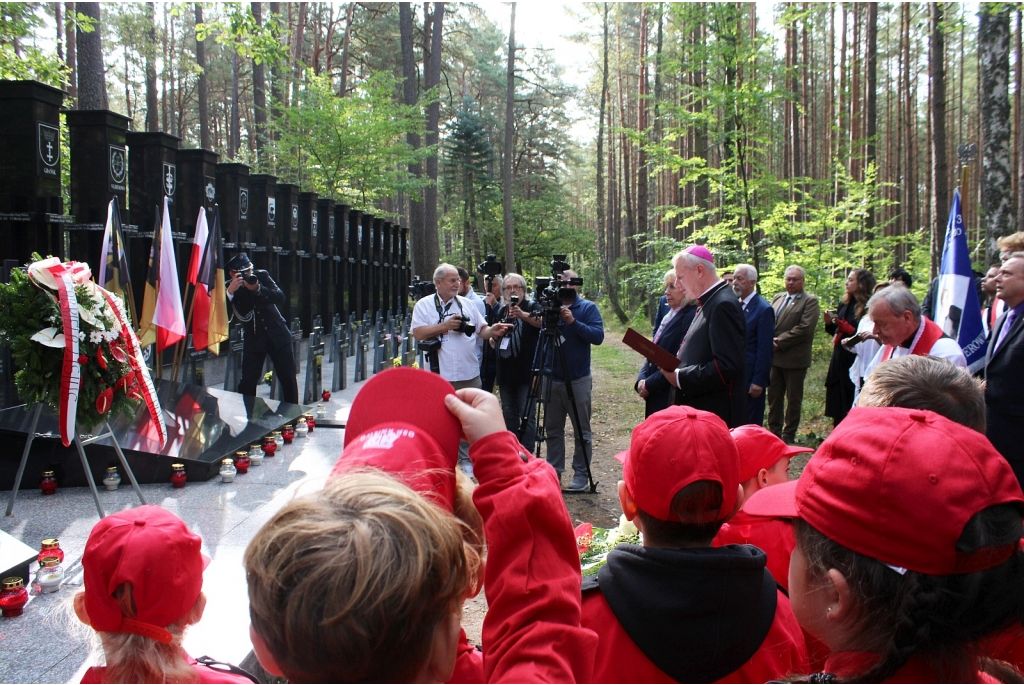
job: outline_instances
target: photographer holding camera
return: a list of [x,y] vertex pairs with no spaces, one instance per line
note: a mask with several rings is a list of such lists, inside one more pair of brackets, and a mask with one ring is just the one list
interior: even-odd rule
[[536,412],[530,412],[526,431],[521,431],[521,418],[526,411],[529,391],[532,377],[532,364],[538,342],[541,318],[533,313],[539,310],[539,303],[529,298],[525,279],[520,274],[510,273],[505,276],[502,288],[506,305],[500,307],[494,320],[509,323],[513,326],[507,335],[494,343],[494,350],[496,354],[497,380],[504,419],[508,430],[514,433],[523,445],[532,451],[536,440]]
[[242,365],[242,373],[238,388],[239,393],[248,397],[255,397],[257,384],[261,377],[266,355],[270,355],[282,391],[283,401],[298,405],[297,371],[292,351],[292,338],[291,333],[277,306],[285,304],[285,296],[267,271],[254,269],[246,253],[238,253],[224,265],[230,278],[225,288],[236,317],[245,324]]
[[[561,348],[564,362],[551,352],[545,362],[545,368],[551,371],[551,391],[544,417],[544,427],[547,438],[547,459],[561,476],[565,466],[565,446],[564,441],[565,423],[571,409],[570,399],[564,381],[570,381],[580,421],[580,431],[576,431],[572,463],[574,475],[570,485],[564,489],[573,492],[585,492],[589,482],[587,456],[592,450],[584,450],[584,444],[592,445],[592,437],[590,425],[591,413],[592,378],[590,368],[591,346],[602,344],[604,337],[603,321],[597,306],[579,296],[580,280],[575,272],[566,268],[561,271],[559,294],[566,293],[558,312],[557,330],[562,339]],[[559,262],[556,258],[552,268]]]

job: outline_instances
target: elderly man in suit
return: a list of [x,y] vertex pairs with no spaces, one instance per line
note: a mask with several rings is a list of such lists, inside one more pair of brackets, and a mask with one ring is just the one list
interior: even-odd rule
[[993,445],[1011,465],[1020,482],[1024,485],[1024,442],[1021,438],[1021,425],[1024,421],[1024,395],[1021,391],[1021,379],[1024,375],[1024,283],[1024,251],[1010,254],[1003,262],[996,277],[996,291],[999,298],[1005,302],[1006,311],[997,321],[992,331],[986,356],[985,389],[987,436]]
[[793,265],[785,270],[785,291],[776,295],[772,300],[771,307],[775,314],[775,328],[774,351],[767,398],[769,408],[768,429],[787,443],[794,443],[801,416],[802,402],[806,372],[811,363],[812,343],[820,311],[819,302],[815,296],[805,292],[805,271],[801,266]]
[[731,428],[744,424],[747,419],[747,387],[745,379],[745,319],[737,298],[726,282],[718,277],[712,253],[703,246],[693,245],[678,253],[673,260],[678,286],[682,286],[688,296],[698,298],[698,309],[677,354],[679,365],[674,371],[661,371],[674,388],[673,404],[686,405],[716,414]]
[[748,394],[748,412],[747,423],[762,426],[764,421],[766,390],[769,386],[774,346],[775,325],[774,310],[756,291],[758,273],[752,265],[740,264],[735,267],[732,288],[740,301],[746,324],[746,351],[745,374],[749,385]]

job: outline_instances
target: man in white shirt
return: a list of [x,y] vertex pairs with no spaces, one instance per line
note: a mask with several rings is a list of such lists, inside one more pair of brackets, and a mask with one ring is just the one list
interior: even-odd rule
[[864,372],[864,378],[869,377],[874,368],[886,360],[914,354],[943,358],[962,368],[967,366],[965,355],[956,341],[948,336],[933,322],[922,314],[921,307],[912,292],[901,283],[886,287],[874,294],[868,302],[868,310],[874,325],[874,335],[882,345]]
[[[511,325],[507,324],[488,325],[477,307],[465,298],[458,295],[461,284],[461,280],[455,267],[449,264],[441,264],[434,272],[435,294],[421,299],[415,304],[410,326],[413,337],[419,342],[435,339],[440,341],[437,357],[440,375],[453,384],[454,388],[480,387],[479,362],[476,354],[478,337],[484,340],[503,336]],[[475,327],[472,331],[464,332],[466,324]]]
[[[438,349],[427,354],[432,369],[451,383],[456,390],[466,388],[481,388],[480,363],[477,354],[477,338],[484,340],[502,337],[512,325],[500,323],[489,326],[478,308],[468,300],[458,295],[462,283],[456,267],[442,262],[435,271],[433,277],[436,294],[421,298],[414,306],[410,327],[412,335],[419,344],[432,339],[438,341]],[[460,464],[469,476],[473,474],[468,458],[468,443],[463,442],[460,448]],[[472,331],[466,326],[473,326]]]

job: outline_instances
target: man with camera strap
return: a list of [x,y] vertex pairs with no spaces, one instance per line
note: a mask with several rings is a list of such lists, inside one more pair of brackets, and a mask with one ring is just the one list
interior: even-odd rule
[[[422,297],[414,306],[410,327],[413,336],[421,349],[428,349],[427,356],[432,371],[449,381],[455,389],[481,387],[479,360],[477,356],[477,338],[484,340],[503,337],[512,324],[498,323],[489,326],[477,307],[458,294],[462,281],[455,266],[442,262],[432,275],[436,291],[431,297]],[[467,472],[471,471],[467,451],[465,462],[460,448],[460,463]]]

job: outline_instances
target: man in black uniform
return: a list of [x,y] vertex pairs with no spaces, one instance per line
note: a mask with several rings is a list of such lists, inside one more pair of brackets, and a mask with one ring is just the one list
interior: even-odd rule
[[246,253],[239,253],[227,262],[226,267],[230,276],[227,293],[236,317],[245,324],[243,354],[243,369],[237,392],[247,396],[255,396],[257,384],[260,380],[266,356],[270,355],[283,395],[283,401],[298,405],[297,370],[291,347],[292,340],[291,333],[277,306],[285,303],[285,295],[266,270],[255,270]]

